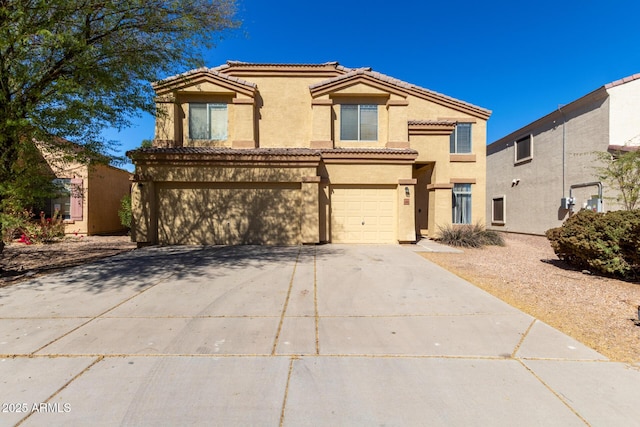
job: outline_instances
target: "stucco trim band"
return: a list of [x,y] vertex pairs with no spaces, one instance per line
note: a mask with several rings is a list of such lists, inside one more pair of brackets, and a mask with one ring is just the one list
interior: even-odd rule
[[450,154],[450,162],[476,162],[476,154]]
[[428,184],[426,189],[430,191],[435,190],[449,190],[453,189],[453,184],[437,183],[435,184]]

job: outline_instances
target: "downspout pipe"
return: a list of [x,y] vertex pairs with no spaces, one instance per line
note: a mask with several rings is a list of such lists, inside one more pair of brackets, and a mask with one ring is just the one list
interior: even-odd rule
[[566,125],[566,117],[561,108],[565,105],[560,104],[558,107],[558,111],[560,112],[563,121],[562,126],[562,197],[565,197],[566,192],[566,177],[565,179],[566,171],[566,129],[565,131]]

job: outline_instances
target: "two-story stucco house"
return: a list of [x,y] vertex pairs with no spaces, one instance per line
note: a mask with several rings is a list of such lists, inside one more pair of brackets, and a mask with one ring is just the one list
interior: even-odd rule
[[502,231],[535,234],[544,234],[546,230],[559,226],[573,213],[584,208],[602,211],[621,209],[615,202],[617,191],[599,180],[596,167],[601,165],[593,153],[635,149],[640,145],[640,73],[630,77],[607,84],[492,143],[487,148],[487,210],[488,228]]
[[136,168],[132,193],[134,223],[132,232],[135,242],[143,244],[248,244],[381,243],[414,242],[421,234],[434,235],[440,225],[485,221],[485,155],[487,110],[364,68],[348,68],[333,62],[318,64],[258,64],[232,61],[214,68],[198,69],[154,83],[158,110],[154,146],[128,152]]

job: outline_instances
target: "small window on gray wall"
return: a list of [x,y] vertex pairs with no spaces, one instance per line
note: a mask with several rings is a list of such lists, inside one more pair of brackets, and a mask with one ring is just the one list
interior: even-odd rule
[[492,198],[492,223],[497,224],[505,224],[505,198],[506,197],[502,196]]
[[515,163],[521,162],[532,159],[532,154],[533,149],[532,144],[532,135],[527,136],[519,139],[515,142]]

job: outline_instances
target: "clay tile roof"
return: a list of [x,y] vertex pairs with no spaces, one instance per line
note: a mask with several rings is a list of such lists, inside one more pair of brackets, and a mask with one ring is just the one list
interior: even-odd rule
[[604,85],[605,89],[609,89],[613,87],[621,85],[635,80],[640,79],[640,74],[634,74],[634,75],[626,77]]
[[142,148],[128,152],[130,153],[153,154],[197,154],[220,155],[249,156],[261,155],[288,156],[320,156],[317,150],[302,148],[266,148],[244,149],[237,149],[221,147],[187,147],[157,148]]
[[297,148],[270,148],[238,149],[219,147],[186,147],[158,148],[154,147],[152,148],[139,148],[126,153],[128,157],[139,155],[193,155],[237,157],[265,156],[284,157],[288,156],[317,158],[318,159],[322,156],[332,157],[355,156],[359,157],[366,156],[418,156],[417,150],[406,148],[402,149],[384,148],[345,148],[323,149]]
[[230,60],[225,64],[229,67],[236,66],[246,66],[263,67],[284,66],[282,67],[290,66],[299,67],[297,66],[318,67],[323,67],[328,65],[333,66],[337,66],[339,65],[337,61],[330,61],[322,63],[254,63],[234,60]]
[[409,120],[407,125],[423,125],[444,126],[451,126],[456,124],[456,122],[455,121],[445,120]]
[[221,67],[212,68],[202,67],[196,69],[192,70],[173,76],[167,78],[160,81],[155,82],[151,83],[154,88],[171,82],[180,80],[185,79],[193,75],[203,73],[212,75],[229,81],[255,89],[258,86],[254,83],[235,77],[227,75],[221,72]]
[[467,107],[477,111],[485,115],[490,114],[490,110],[477,106],[425,88],[403,81],[381,73],[371,70],[371,68],[359,68],[350,70],[345,74],[327,79],[309,86],[311,90],[327,85],[346,80],[358,75],[365,75],[378,80],[405,90],[413,91],[415,93],[447,100],[449,102]]
[[322,149],[317,150],[324,155],[329,154],[374,154],[397,155],[416,155],[419,153],[416,150],[407,148],[403,149],[383,148],[359,148],[356,147],[352,148],[344,148]]
[[634,145],[609,145],[607,151],[612,152],[625,152],[636,151],[640,151],[640,146]]

